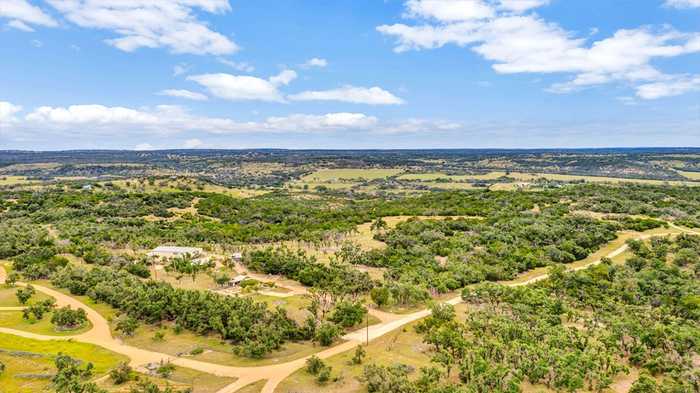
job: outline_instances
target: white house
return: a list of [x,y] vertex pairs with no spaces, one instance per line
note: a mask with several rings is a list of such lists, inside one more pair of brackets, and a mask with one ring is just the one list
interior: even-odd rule
[[181,257],[179,256],[189,255],[194,258],[197,258],[203,254],[203,248],[189,247],[165,246],[159,246],[152,250],[147,255],[151,257],[170,258]]

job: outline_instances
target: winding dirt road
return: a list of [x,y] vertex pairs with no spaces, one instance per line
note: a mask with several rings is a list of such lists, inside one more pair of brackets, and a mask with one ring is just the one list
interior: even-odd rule
[[[72,340],[97,345],[128,357],[133,368],[142,369],[146,364],[163,361],[169,361],[176,365],[219,376],[236,378],[235,382],[221,389],[216,393],[232,393],[252,383],[262,380],[267,380],[261,393],[272,393],[281,381],[304,366],[308,356],[281,364],[251,367],[234,367],[199,361],[146,350],[131,346],[112,336],[108,321],[93,309],[72,297],[47,287],[33,284],[34,288],[54,298],[58,306],[69,305],[74,308],[84,308],[93,327],[91,330],[78,335],[61,337],[42,335],[6,328],[0,328],[1,332],[38,340]],[[371,309],[370,313],[380,319],[381,323],[346,334],[343,338],[345,342],[317,353],[318,357],[324,359],[352,349],[369,339],[371,341],[399,328],[430,315],[430,309],[425,309],[409,314],[399,315]],[[671,225],[676,231],[641,235],[635,238],[641,240],[656,236],[674,235],[680,232],[699,233]],[[527,285],[548,278],[545,272],[523,281],[504,284],[510,286],[518,286]],[[628,245],[624,244],[605,255],[612,258],[621,254],[627,250]],[[571,269],[580,270],[601,263],[601,258]],[[4,283],[6,275],[4,268],[0,264],[0,283]],[[460,303],[462,297],[455,297],[445,302],[454,305]]]

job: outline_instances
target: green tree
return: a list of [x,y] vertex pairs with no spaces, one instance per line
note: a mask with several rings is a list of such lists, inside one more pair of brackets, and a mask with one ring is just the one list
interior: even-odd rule
[[21,288],[16,291],[16,296],[20,304],[26,304],[28,301],[36,292],[33,286],[29,285],[28,284],[25,288]]

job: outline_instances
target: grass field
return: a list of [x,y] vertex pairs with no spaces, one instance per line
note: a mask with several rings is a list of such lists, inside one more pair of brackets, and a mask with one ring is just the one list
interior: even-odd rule
[[109,182],[99,182],[103,185],[110,183],[118,187],[129,191],[148,192],[178,192],[188,187],[193,190],[199,191],[226,194],[234,197],[245,198],[260,195],[265,193],[265,191],[239,188],[232,188],[205,183],[199,187],[196,181],[192,179],[179,179],[175,180],[167,179],[159,179],[151,184],[145,179],[125,179],[123,180],[116,180]]
[[[343,169],[322,169],[305,176],[298,180],[289,184],[292,187],[300,188],[305,187],[312,189],[321,186],[334,190],[346,189],[356,187],[363,181],[388,178],[402,173],[404,169],[392,168],[370,168],[362,169],[347,168]],[[374,187],[361,187],[360,191],[365,192],[375,191]]]
[[[313,376],[307,373],[305,369],[300,369],[282,382],[276,389],[276,393],[347,393],[366,392],[365,386],[356,378],[361,375],[364,365],[352,365],[350,361],[355,351],[348,351],[325,360],[326,364],[332,367],[332,380],[322,386],[318,385]],[[412,375],[417,376],[419,368],[430,363],[429,347],[422,343],[422,337],[415,332],[413,323],[370,342],[366,348],[367,354],[365,364],[372,363],[384,365],[391,365],[399,363],[412,365],[416,370]]]
[[349,169],[322,169],[301,178],[302,182],[316,183],[331,182],[335,182],[345,180],[369,180],[380,179],[398,175],[404,171],[402,169],[390,168],[379,168],[357,169],[347,168]]
[[700,172],[683,171],[677,170],[676,172],[685,177],[691,180],[698,181],[700,181]]
[[[55,372],[54,363],[54,356],[61,352],[82,361],[94,363],[94,375],[98,377],[104,374],[119,363],[127,360],[127,358],[94,345],[65,341],[38,341],[0,333],[0,359],[6,366],[5,372],[0,375],[0,390],[4,393],[33,393],[45,390],[50,383],[50,379],[34,378],[30,377],[31,374],[52,376]],[[14,354],[10,351],[17,351],[26,352],[23,354]]]
[[250,384],[239,390],[235,393],[260,393],[262,389],[266,382],[265,380],[263,380]]
[[[183,356],[202,361],[231,366],[254,366],[276,364],[285,362],[316,353],[326,348],[307,342],[292,342],[285,344],[282,349],[267,355],[261,359],[252,359],[238,356],[233,353],[233,346],[223,341],[217,335],[202,336],[186,331],[176,334],[171,325],[165,323],[163,326],[141,325],[132,337],[122,337],[125,342],[136,347],[177,356]],[[203,350],[202,354],[190,355],[192,351],[199,348]],[[162,332],[164,336],[159,340],[155,339],[156,332]]]
[[[0,307],[18,307],[22,306],[19,302],[16,296],[16,291],[21,287],[7,287],[3,285],[0,285]],[[50,298],[50,297],[42,293],[36,292],[29,301],[29,303],[41,301]]]
[[32,320],[24,320],[21,311],[0,311],[0,326],[7,328],[29,332],[39,334],[57,336],[67,336],[79,334],[84,332],[90,330],[92,326],[89,321],[82,327],[74,330],[69,330],[65,331],[61,330],[57,330],[55,326],[50,322],[52,313],[46,313],[43,317],[43,319],[38,321]]
[[41,183],[37,180],[29,180],[25,177],[21,176],[0,176],[0,186],[24,185]]
[[[569,175],[541,173],[531,173],[494,171],[486,174],[478,175],[459,175],[453,176],[442,173],[403,174],[397,178],[404,180],[417,180],[433,186],[447,188],[452,183],[440,183],[432,181],[439,179],[447,179],[454,182],[465,182],[471,180],[493,180],[505,176],[510,177],[522,182],[531,182],[543,178],[555,181],[580,181],[593,182],[616,183],[638,183],[656,185],[700,185],[700,183],[687,182],[683,181],[668,181],[644,179],[635,179],[595,176]],[[698,175],[697,178],[688,177],[689,179],[696,180],[700,180],[700,173],[691,173],[689,174]],[[684,175],[688,172],[680,172]]]

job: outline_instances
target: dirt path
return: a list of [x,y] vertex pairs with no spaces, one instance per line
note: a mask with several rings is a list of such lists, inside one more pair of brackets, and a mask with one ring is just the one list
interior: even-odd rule
[[[112,336],[109,324],[101,315],[75,298],[41,285],[34,285],[35,289],[55,298],[59,306],[69,305],[74,308],[84,308],[93,327],[90,331],[74,336],[60,337],[40,335],[12,329],[0,328],[0,332],[7,333],[38,340],[72,340],[94,344],[129,357],[132,367],[140,368],[149,363],[164,361],[170,361],[176,365],[220,376],[238,378],[235,382],[221,389],[216,393],[232,393],[252,383],[262,380],[267,380],[261,393],[273,393],[280,382],[299,369],[303,367],[309,356],[294,360],[283,364],[252,367],[237,367],[227,366],[178,357],[133,347]],[[368,340],[373,340],[413,322],[430,315],[430,309],[424,309],[407,315],[398,315],[371,309],[369,313],[381,320],[381,323],[346,334],[343,338],[345,342],[320,352],[315,355],[323,359],[339,354],[352,349]],[[518,286],[527,285],[547,278],[549,274],[543,273],[523,281],[503,284],[510,286]],[[619,255],[627,250],[628,245],[624,244],[605,255],[609,258]],[[570,269],[579,270],[600,263],[601,258]],[[677,232],[640,235],[636,239],[647,239],[653,236],[671,235]],[[4,268],[0,264],[0,283],[4,282],[6,275]],[[455,297],[445,302],[454,305],[462,301],[461,297]],[[253,278],[271,280],[268,276],[254,274],[247,274]],[[306,288],[302,287],[288,288],[301,294],[306,293]],[[671,226],[681,231],[700,234],[683,228]]]

